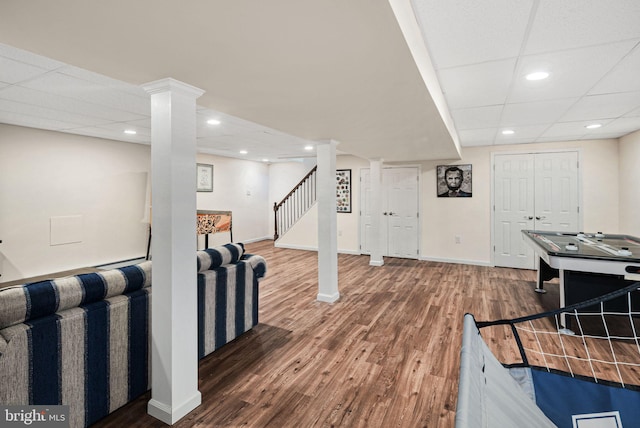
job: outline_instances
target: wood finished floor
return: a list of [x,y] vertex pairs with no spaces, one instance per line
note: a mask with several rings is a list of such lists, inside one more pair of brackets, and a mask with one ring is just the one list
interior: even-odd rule
[[[479,321],[516,317],[556,308],[558,304],[557,286],[549,285],[547,295],[533,293],[535,272],[531,271],[387,258],[383,267],[370,267],[368,256],[339,255],[340,300],[332,304],[317,302],[317,253],[275,248],[270,240],[247,245],[248,252],[264,256],[268,264],[267,276],[260,284],[260,324],[251,331],[200,361],[200,388],[203,404],[177,423],[177,427],[454,427],[463,314],[470,311]],[[166,425],[146,414],[148,393],[96,423],[97,427],[161,427]],[[507,357],[512,351],[505,347]]]

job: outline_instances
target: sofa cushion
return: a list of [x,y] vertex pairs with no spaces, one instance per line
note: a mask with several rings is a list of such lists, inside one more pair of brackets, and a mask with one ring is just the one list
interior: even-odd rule
[[198,251],[197,254],[197,266],[198,272],[215,269],[227,264],[236,263],[241,259],[244,253],[244,245],[241,243],[230,243],[225,245]]
[[151,262],[144,262],[139,264],[102,272],[86,274],[38,282],[0,289],[0,329],[16,324],[52,314],[70,308],[95,302],[121,294],[129,293],[151,285]]

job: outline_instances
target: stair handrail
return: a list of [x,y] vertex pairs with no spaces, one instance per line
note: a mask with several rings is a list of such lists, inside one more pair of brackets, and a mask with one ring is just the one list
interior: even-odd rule
[[277,213],[281,206],[295,194],[297,190],[303,186],[317,170],[317,164],[304,176],[280,202],[274,203],[274,240],[277,240],[279,236],[278,225],[278,218]]

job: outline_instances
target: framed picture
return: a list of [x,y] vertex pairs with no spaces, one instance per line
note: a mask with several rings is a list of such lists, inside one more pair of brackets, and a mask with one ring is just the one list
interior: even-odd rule
[[463,165],[438,165],[436,170],[437,176],[437,197],[472,197],[472,164],[465,164]]
[[351,202],[351,169],[346,169],[344,170],[336,170],[336,197],[337,213],[352,213]]
[[207,164],[203,164],[197,163],[197,192],[213,192],[213,165]]

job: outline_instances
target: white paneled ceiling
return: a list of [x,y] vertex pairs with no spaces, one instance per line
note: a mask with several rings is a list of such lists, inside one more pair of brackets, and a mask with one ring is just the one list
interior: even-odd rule
[[[198,147],[201,152],[257,160],[276,161],[311,155],[303,147],[325,138],[338,139],[341,152],[391,161],[454,159],[460,155],[457,147],[621,137],[640,128],[640,0],[494,0],[487,2],[464,0],[329,0],[315,4],[288,0],[264,3],[247,1],[197,0],[187,3],[169,2],[158,8],[155,0],[137,0],[134,9],[124,0],[88,4],[69,0],[30,0],[28,9],[22,0],[3,0],[0,10],[0,122],[138,143],[150,143],[149,98],[138,85],[169,76],[206,90],[198,102]],[[435,72],[422,67],[404,17],[410,16],[421,49],[428,54]],[[528,72],[546,70],[550,77],[538,82],[523,79]],[[209,118],[219,118],[221,125],[207,125]],[[435,87],[430,80],[430,72],[438,78]],[[585,128],[594,122],[602,125],[597,129]],[[137,131],[135,135],[124,134],[125,128]],[[510,135],[501,134],[506,128],[515,131]]]
[[[0,123],[4,123],[122,141],[150,144],[150,100],[148,94],[138,86],[129,84],[37,55],[9,46],[0,44]],[[200,152],[247,159],[273,162],[298,156],[303,157],[310,154],[304,148],[309,142],[230,115],[199,107],[197,113],[197,145]],[[212,118],[220,121],[219,125],[211,125],[206,122]],[[135,134],[126,134],[125,130],[135,131]],[[241,150],[248,151],[241,155]]]
[[[640,129],[640,2],[636,0],[618,0],[611,2],[599,0],[493,0],[489,2],[476,2],[465,0],[411,0],[414,10],[457,130],[462,146],[559,141],[582,139],[616,138]],[[537,81],[527,81],[524,76],[534,71],[547,71],[550,77]],[[586,129],[592,123],[603,125],[596,129]],[[502,130],[514,130],[513,134],[503,135]]]

